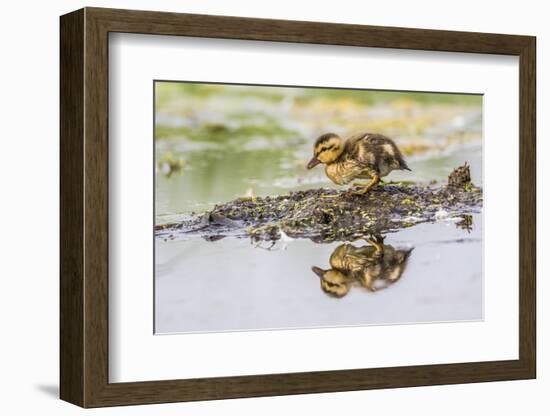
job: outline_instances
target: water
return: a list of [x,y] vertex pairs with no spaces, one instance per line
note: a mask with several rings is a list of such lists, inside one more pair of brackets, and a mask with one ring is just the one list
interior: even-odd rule
[[[350,290],[342,297],[329,296],[321,287],[321,279],[312,270],[313,266],[328,270],[330,256],[341,243],[318,244],[306,239],[256,245],[249,240],[229,237],[216,241],[207,241],[199,237],[166,241],[157,237],[155,255],[155,333],[206,332],[463,321],[483,319],[482,213],[474,213],[469,230],[459,226],[458,219],[446,218],[432,224],[420,224],[385,236],[384,244],[400,252],[412,251],[405,262],[384,272],[399,279],[372,293],[357,282],[344,286]],[[157,224],[166,223],[180,215],[212,209],[215,204],[246,195],[278,195],[301,189],[336,186],[328,181],[321,167],[307,171],[305,165],[311,156],[312,142],[319,132],[338,131],[381,131],[393,137],[404,152],[412,172],[394,172],[385,179],[444,183],[451,170],[467,161],[470,165],[473,182],[482,187],[481,105],[453,97],[443,102],[426,100],[418,93],[412,101],[354,102],[331,91],[329,102],[324,94],[320,100],[303,103],[295,89],[281,89],[283,98],[248,89],[255,97],[226,93],[220,85],[204,94],[202,89],[186,89],[168,90],[165,95],[157,95],[157,128],[155,145],[157,165],[155,204]],[[352,243],[357,248],[368,245],[363,240]]]
[[[475,213],[471,232],[458,228],[454,222],[446,220],[433,224],[422,224],[387,236],[385,243],[400,249],[413,249],[401,278],[395,283],[382,290],[371,292],[362,287],[352,287],[346,296],[338,299],[328,295],[320,288],[320,278],[311,271],[312,266],[327,268],[330,255],[339,244],[316,244],[308,240],[294,240],[286,246],[269,250],[256,247],[247,239],[226,239],[210,242],[197,238],[186,241],[157,241],[156,306],[155,333],[218,331],[357,325],[476,320],[483,319],[482,301],[482,216]],[[355,242],[355,246],[363,246],[364,242]]]

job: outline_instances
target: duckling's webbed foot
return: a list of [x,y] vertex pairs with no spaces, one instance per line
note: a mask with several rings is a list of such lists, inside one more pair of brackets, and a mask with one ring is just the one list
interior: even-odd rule
[[356,191],[353,191],[353,194],[358,195],[363,195],[367,193],[375,186],[380,182],[380,177],[376,175],[377,176],[373,176],[371,180],[367,185],[360,189]]
[[363,195],[367,193],[368,192],[370,188],[366,187],[355,190],[354,189],[351,193],[354,195]]

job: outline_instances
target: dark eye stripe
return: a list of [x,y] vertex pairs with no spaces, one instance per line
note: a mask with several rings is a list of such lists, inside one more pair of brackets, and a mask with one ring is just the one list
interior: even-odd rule
[[321,147],[318,152],[319,153],[321,153],[328,150],[333,150],[335,147],[335,145],[332,145],[328,147]]
[[317,156],[322,153],[328,150],[329,151],[335,149],[336,145],[333,144],[333,145],[327,147],[325,146],[321,147],[315,154],[315,156]]

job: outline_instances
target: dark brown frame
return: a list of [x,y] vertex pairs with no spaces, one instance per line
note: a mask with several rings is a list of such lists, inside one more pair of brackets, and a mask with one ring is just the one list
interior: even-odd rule
[[[536,378],[536,274],[536,209],[535,124],[536,94],[535,85],[536,41],[534,37],[523,36],[276,20],[92,8],[86,8],[62,16],[60,20],[61,36],[60,50],[61,82],[60,100],[61,160],[60,323],[60,395],[63,400],[85,407],[90,407],[341,391]],[[322,44],[510,55],[519,56],[520,74],[520,141],[519,145],[520,167],[519,340],[519,359],[515,360],[330,371],[127,383],[109,383],[108,375],[108,37],[109,32],[116,32]]]

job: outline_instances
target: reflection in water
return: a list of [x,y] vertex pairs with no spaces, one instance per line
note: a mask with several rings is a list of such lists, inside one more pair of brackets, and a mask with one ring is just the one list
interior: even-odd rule
[[331,268],[326,270],[315,266],[311,269],[320,277],[321,287],[325,293],[340,298],[346,295],[352,286],[361,286],[372,292],[386,288],[399,280],[404,271],[413,248],[402,250],[397,250],[393,246],[383,244],[383,238],[379,236],[366,239],[370,244],[358,247],[348,243],[339,245],[332,253],[329,261]]
[[[432,223],[423,223],[388,234],[378,249],[364,240],[321,244],[306,238],[283,242],[279,240],[271,250],[259,249],[246,238],[205,239],[192,237],[179,240],[155,239],[155,330],[157,334],[352,326],[434,322],[470,321],[483,319],[483,284],[482,241],[483,219],[482,213],[473,213],[471,232],[457,227],[458,218],[444,218]],[[340,273],[340,291],[347,294],[341,297],[331,296],[319,287],[321,279],[311,271],[313,265]],[[369,281],[376,292],[372,294],[364,283]],[[387,290],[380,290],[385,286],[392,286]]]
[[468,232],[468,234],[472,232],[473,226],[473,219],[472,215],[466,214],[460,216],[460,220],[456,223],[456,227],[460,229],[464,230]]

